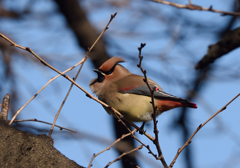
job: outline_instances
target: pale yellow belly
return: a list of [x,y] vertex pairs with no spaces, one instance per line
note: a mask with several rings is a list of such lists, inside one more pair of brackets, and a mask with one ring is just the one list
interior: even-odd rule
[[[137,95],[133,94],[123,94],[119,93],[115,96],[111,98],[113,99],[108,99],[108,101],[106,103],[120,112],[127,119],[134,122],[148,121],[152,119],[152,115],[153,111],[152,104],[150,103],[151,99],[150,97]],[[105,108],[106,111],[110,114],[112,114],[112,111],[109,109]]]

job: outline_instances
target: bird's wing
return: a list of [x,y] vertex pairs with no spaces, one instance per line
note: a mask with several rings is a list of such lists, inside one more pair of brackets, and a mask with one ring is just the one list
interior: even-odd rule
[[[132,74],[118,81],[114,82],[114,84],[116,87],[118,92],[121,93],[126,94],[126,93],[130,94],[134,94],[139,95],[152,97],[149,89],[145,82],[143,81],[144,77]],[[182,107],[183,106],[194,108],[197,108],[197,105],[191,102],[189,102],[189,100],[177,97],[167,93],[163,91],[161,87],[156,83],[150,79],[148,79],[148,82],[152,90],[153,88],[154,92],[154,98],[158,100],[168,100],[182,103]]]
[[[154,85],[150,85],[151,89],[155,90],[154,91],[154,97],[155,99],[164,100],[169,100],[181,102],[190,102],[186,99],[180,98],[167,93],[161,90],[157,87]],[[120,88],[117,90],[121,93],[137,94],[138,95],[148,96],[151,97],[151,94],[149,89],[147,85],[146,84],[144,85],[132,88],[131,87],[127,88]]]
[[[143,81],[144,77],[136,75],[130,75],[126,77],[114,83],[118,86],[117,87],[118,92],[123,93],[135,94],[140,95],[152,97],[149,89],[145,82]],[[152,90],[153,88],[154,92],[154,97],[155,99],[164,100],[171,100],[181,102],[190,102],[186,99],[180,98],[167,93],[163,91],[161,87],[151,79],[148,79],[148,82]]]

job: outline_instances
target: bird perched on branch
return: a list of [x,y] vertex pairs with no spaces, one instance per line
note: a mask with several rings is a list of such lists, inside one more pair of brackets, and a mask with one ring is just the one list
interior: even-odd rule
[[[147,85],[144,81],[144,77],[131,73],[125,68],[118,63],[126,61],[120,57],[112,57],[102,64],[99,69],[94,69],[98,76],[98,77],[90,82],[90,87],[93,92],[97,95],[99,99],[115,109],[121,113],[124,117],[130,121],[137,122],[144,122],[152,120],[153,108],[151,103],[151,94],[150,90]],[[184,107],[197,108],[197,105],[188,101],[187,99],[180,98],[169,94],[163,91],[161,87],[156,83],[152,80],[148,78],[148,82],[150,86],[154,91],[154,103],[157,108],[157,115],[161,115],[160,114],[171,109],[184,106]],[[111,109],[104,107],[109,114],[114,115]]]

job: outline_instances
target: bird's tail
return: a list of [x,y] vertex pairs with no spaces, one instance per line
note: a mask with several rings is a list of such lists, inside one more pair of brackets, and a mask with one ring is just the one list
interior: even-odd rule
[[182,103],[183,106],[193,108],[197,108],[197,105],[195,103],[189,102],[186,102]]

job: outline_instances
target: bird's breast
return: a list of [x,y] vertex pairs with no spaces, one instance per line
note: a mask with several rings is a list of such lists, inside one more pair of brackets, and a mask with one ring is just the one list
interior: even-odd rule
[[[99,99],[103,101],[109,105],[114,108],[118,111],[121,112],[122,115],[129,120],[135,122],[148,121],[152,119],[152,116],[153,110],[151,102],[150,104],[151,98],[147,96],[143,96],[132,94],[124,93],[126,94],[118,93],[116,94],[110,98],[106,98],[105,96],[101,97],[100,95]],[[110,110],[111,109],[106,108],[104,109],[110,114],[114,113]]]

